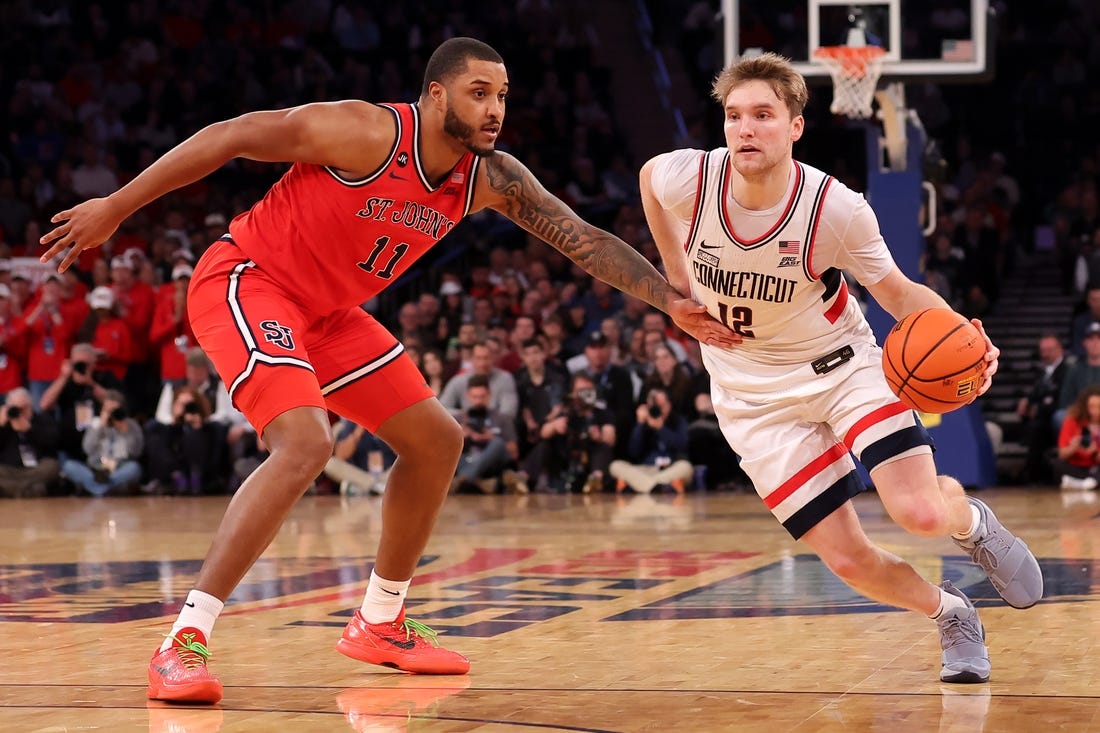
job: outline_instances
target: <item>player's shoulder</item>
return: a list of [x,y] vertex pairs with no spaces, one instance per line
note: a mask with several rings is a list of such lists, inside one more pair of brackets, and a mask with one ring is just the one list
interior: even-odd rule
[[707,151],[693,148],[682,148],[660,153],[653,156],[646,164],[651,167],[659,165],[675,165],[690,161],[698,166],[701,159],[706,155]]

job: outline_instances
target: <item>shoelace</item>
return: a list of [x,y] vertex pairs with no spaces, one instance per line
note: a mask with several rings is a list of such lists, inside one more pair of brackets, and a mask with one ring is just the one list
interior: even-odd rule
[[1000,558],[1011,548],[1000,532],[994,532],[983,537],[976,543],[973,551],[975,560],[984,571],[991,572],[998,567]]
[[170,634],[167,634],[179,645],[174,647],[180,660],[187,669],[194,669],[201,666],[205,666],[212,654],[208,648],[202,643],[195,640],[193,635],[185,635],[186,640],[182,640]]
[[941,624],[942,634],[947,643],[943,649],[951,648],[968,641],[980,644],[985,642],[976,624],[956,616],[947,619]]
[[440,646],[437,639],[438,633],[434,629],[420,622],[406,618],[402,624],[406,634],[406,640],[410,640],[412,633],[424,639],[436,647]]

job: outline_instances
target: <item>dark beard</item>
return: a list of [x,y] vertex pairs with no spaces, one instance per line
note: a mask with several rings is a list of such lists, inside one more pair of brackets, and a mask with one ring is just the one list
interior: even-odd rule
[[467,150],[480,157],[487,157],[493,155],[496,150],[491,146],[486,148],[474,146],[470,141],[475,132],[474,128],[460,120],[448,105],[445,115],[443,127],[444,132],[460,142]]

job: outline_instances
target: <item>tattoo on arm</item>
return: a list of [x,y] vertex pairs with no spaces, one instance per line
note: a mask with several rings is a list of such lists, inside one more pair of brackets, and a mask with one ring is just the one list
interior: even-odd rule
[[546,190],[527,168],[510,155],[498,152],[487,159],[485,168],[488,184],[495,202],[493,207],[564,254],[593,276],[666,312],[670,301],[681,297],[651,263],[632,247],[613,235],[587,223],[559,199]]

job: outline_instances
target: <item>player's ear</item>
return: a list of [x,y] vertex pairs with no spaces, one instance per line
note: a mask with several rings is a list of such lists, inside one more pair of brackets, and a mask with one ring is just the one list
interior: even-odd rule
[[791,141],[794,142],[800,139],[804,131],[805,121],[803,115],[798,115],[792,120],[791,131]]
[[444,106],[446,105],[446,89],[443,84],[437,81],[433,81],[429,83],[428,90],[428,98],[434,103]]

